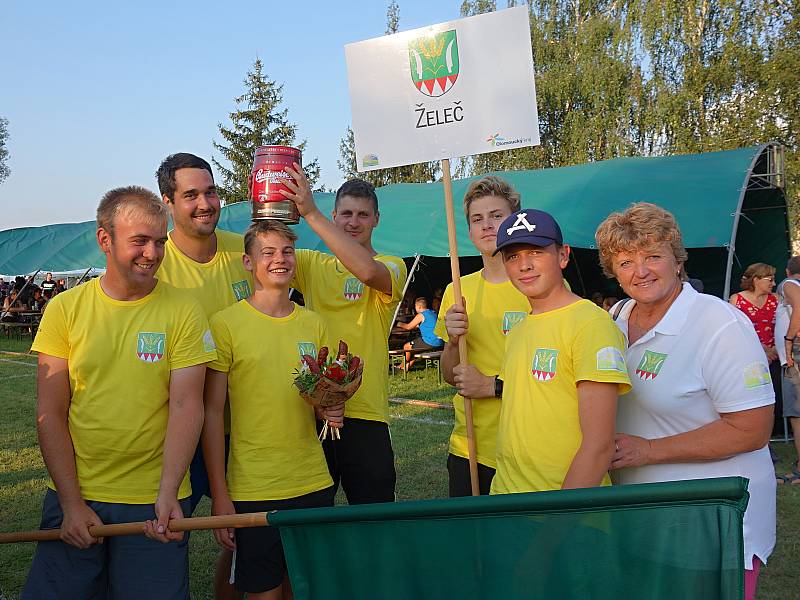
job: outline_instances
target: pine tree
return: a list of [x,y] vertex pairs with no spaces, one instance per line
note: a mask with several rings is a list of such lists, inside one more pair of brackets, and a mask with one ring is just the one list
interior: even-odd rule
[[7,164],[7,162],[9,155],[9,151],[7,145],[7,141],[9,137],[8,128],[8,120],[4,118],[0,117],[0,184],[10,175],[11,171]]
[[[377,187],[402,182],[431,182],[436,180],[440,171],[439,163],[435,161],[369,171],[362,173],[358,172],[353,130],[349,126],[340,143],[340,157],[337,164],[345,179],[360,178],[368,181]],[[400,16],[399,6],[395,0],[391,0],[387,9],[387,22],[385,34],[390,35],[398,32]]]
[[[251,174],[254,153],[257,147],[265,145],[278,145],[293,146],[303,150],[307,142],[295,143],[297,126],[288,120],[288,109],[280,109],[283,99],[282,93],[283,87],[270,79],[263,72],[263,63],[257,58],[244,81],[245,93],[234,99],[238,109],[229,114],[232,126],[226,129],[221,123],[217,126],[225,143],[212,142],[224,158],[227,166],[212,156],[212,160],[223,180],[219,188],[220,197],[228,204],[248,200],[247,178]],[[305,160],[304,169],[313,188],[319,177],[319,166],[316,158],[312,161]]]

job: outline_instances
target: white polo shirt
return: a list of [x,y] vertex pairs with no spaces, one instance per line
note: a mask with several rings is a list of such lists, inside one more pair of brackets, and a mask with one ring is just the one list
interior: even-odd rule
[[[625,358],[633,390],[619,398],[617,424],[618,432],[654,439],[691,431],[719,419],[721,413],[735,412],[774,404],[774,394],[765,355],[751,323],[741,311],[713,296],[698,293],[687,283],[683,283],[683,290],[658,324],[627,349]],[[745,569],[752,569],[752,556],[757,555],[765,564],[775,545],[776,517],[776,480],[767,446],[758,450],[715,461],[661,464],[621,469],[614,472],[614,482],[625,484],[733,476],[749,478],[750,499],[744,518]],[[627,338],[629,317],[636,303],[632,300],[625,304],[616,322]]]

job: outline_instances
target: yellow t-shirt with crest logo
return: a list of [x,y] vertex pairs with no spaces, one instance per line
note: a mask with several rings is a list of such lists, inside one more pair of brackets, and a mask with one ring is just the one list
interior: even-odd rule
[[[116,301],[105,294],[98,278],[56,296],[49,302],[32,347],[34,351],[68,360],[71,395],[68,422],[74,448],[79,487],[84,500],[132,504],[152,504],[157,497],[163,461],[163,447],[169,413],[169,390],[171,371],[209,362],[217,357],[205,314],[192,297],[160,281],[149,295],[134,301]],[[180,486],[178,498],[188,497],[191,492],[187,473]]]
[[[190,291],[192,295],[200,304],[209,320],[213,314],[250,296],[254,287],[251,273],[244,268],[242,259],[244,252],[244,239],[242,235],[216,228],[217,250],[213,259],[207,263],[200,263],[190,258],[178,249],[170,236],[166,242],[164,258],[157,273],[157,277],[179,289]],[[225,413],[225,432],[230,433],[230,413],[227,407]]]
[[[461,278],[462,295],[466,300],[469,328],[466,339],[468,363],[474,365],[483,375],[494,376],[499,374],[503,356],[506,334],[531,311],[529,300],[508,281],[500,283],[492,283],[485,281],[482,270]],[[495,451],[501,399],[493,397],[472,400],[473,424],[476,443],[477,462],[492,468],[496,467]],[[450,439],[449,452],[456,456],[468,458],[466,423],[463,398],[457,393],[453,399],[455,411],[455,424]],[[451,283],[444,292],[434,333],[446,341],[449,339],[444,323],[444,314],[455,303]]]
[[[582,441],[578,402],[577,381],[591,381],[617,384],[620,394],[627,393],[631,387],[624,359],[625,345],[624,337],[607,312],[588,300],[583,299],[558,309],[526,317],[507,335],[505,354],[500,374],[505,383],[497,439],[497,470],[491,486],[491,494],[555,490],[561,489],[565,477]],[[611,485],[606,473],[601,485]]]
[[208,318],[217,312],[245,298],[249,297],[253,289],[252,275],[244,268],[242,258],[244,251],[243,235],[216,228],[217,250],[213,259],[207,263],[198,263],[181,252],[169,237],[165,247],[165,255],[157,273],[159,279],[179,289],[190,290],[194,298],[199,302]]
[[211,327],[218,349],[218,358],[208,367],[228,374],[228,395],[231,412],[231,440],[226,476],[230,498],[237,501],[255,501],[287,499],[317,491],[333,485],[322,448],[317,436],[314,411],[300,395],[293,381],[304,353],[316,357],[325,337],[325,324],[318,314],[296,305],[291,314],[281,318],[272,317],[257,310],[245,300],[214,315],[211,320]]
[[364,367],[362,385],[346,405],[346,417],[388,422],[388,336],[395,309],[401,298],[408,271],[402,258],[378,254],[373,258],[387,266],[391,276],[392,294],[385,294],[366,286],[351,274],[335,256],[312,250],[296,250],[297,268],[293,286],[302,292],[306,307],[322,315],[328,326],[327,344],[332,354],[336,353],[339,340],[345,340],[352,354],[361,357]]

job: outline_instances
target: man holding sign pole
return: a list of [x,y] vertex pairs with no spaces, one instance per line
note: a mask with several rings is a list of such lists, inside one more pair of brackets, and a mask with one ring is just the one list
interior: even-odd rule
[[407,272],[402,258],[378,254],[372,245],[372,233],[380,220],[374,186],[365,181],[357,179],[346,182],[337,192],[332,220],[327,219],[315,204],[310,186],[299,165],[294,168],[285,168],[292,179],[284,183],[291,191],[282,193],[296,204],[300,215],[335,255],[304,249],[296,252],[297,272],[292,284],[303,293],[307,307],[323,316],[328,324],[328,346],[334,348],[340,339],[347,342],[353,354],[361,355],[364,365],[363,383],[356,393],[347,403],[341,439],[324,441],[324,447],[334,485],[341,484],[350,504],[394,501],[396,476],[388,420],[388,335],[395,308],[401,299]]
[[[498,376],[501,364],[506,333],[531,310],[527,298],[512,286],[504,267],[501,256],[495,256],[497,231],[500,223],[520,206],[520,196],[508,183],[497,177],[489,176],[473,182],[465,193],[464,206],[471,240],[481,255],[484,269],[461,279],[465,307],[455,304],[452,285],[447,287],[441,304],[448,308],[444,318],[438,320],[435,333],[447,341],[442,357],[442,369],[445,380],[459,389],[454,399],[455,425],[451,435],[447,463],[450,497],[471,495],[464,397],[474,399],[474,420],[480,494],[488,494],[496,466],[495,449],[503,383]],[[469,364],[460,365],[458,338],[466,335]]]
[[[345,49],[347,62],[357,166],[360,172],[441,159],[454,304],[461,304],[460,282],[450,170],[450,158],[539,145],[539,137],[528,7],[521,6],[350,44]],[[463,404],[469,458],[471,493],[476,496],[480,490],[472,423],[472,402],[466,397]],[[459,341],[458,359],[465,370],[468,366],[466,339],[462,337]],[[514,57],[499,68],[496,57]]]

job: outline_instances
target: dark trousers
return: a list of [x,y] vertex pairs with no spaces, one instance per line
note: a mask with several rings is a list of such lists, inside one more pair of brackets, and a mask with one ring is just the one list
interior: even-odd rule
[[[447,463],[449,490],[449,496],[453,497],[472,496],[469,466],[469,460],[452,454],[448,454]],[[488,495],[491,487],[491,483],[496,471],[494,468],[478,463],[478,471],[479,491],[481,495]]]
[[[362,504],[394,501],[396,480],[394,457],[388,425],[382,422],[345,417],[340,440],[325,439],[323,447],[335,490],[341,484],[349,504]],[[323,424],[318,421],[318,432]]]

